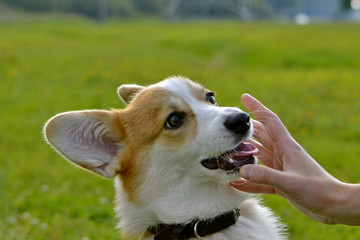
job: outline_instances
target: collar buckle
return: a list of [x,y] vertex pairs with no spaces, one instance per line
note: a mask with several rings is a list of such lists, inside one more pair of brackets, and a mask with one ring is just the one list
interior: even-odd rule
[[198,224],[200,223],[200,219],[199,221],[198,219],[194,225],[193,229],[194,235],[195,235],[197,239],[200,239],[204,237],[200,236],[197,230]]
[[240,213],[240,209],[236,208],[237,209],[233,209],[233,218],[235,224],[238,220],[241,214]]

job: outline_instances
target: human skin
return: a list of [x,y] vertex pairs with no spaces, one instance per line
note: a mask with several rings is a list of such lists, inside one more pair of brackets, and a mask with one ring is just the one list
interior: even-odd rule
[[277,115],[267,108],[260,102],[248,94],[242,95],[242,102],[247,109],[253,114],[258,121],[253,120],[254,131],[253,137],[258,141],[250,140],[261,151],[257,156],[259,160],[264,165],[246,165],[240,168],[240,174],[243,178],[229,183],[230,185],[241,191],[252,193],[276,194],[285,198],[294,206],[306,215],[317,221],[328,224],[337,224],[360,225],[360,184],[348,184],[340,181],[327,172],[324,168],[303,149],[290,134]]

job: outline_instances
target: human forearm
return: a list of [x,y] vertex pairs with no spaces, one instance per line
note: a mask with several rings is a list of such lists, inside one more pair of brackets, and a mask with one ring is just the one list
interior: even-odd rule
[[[333,209],[328,209],[330,214],[331,218],[329,223],[339,224],[354,225],[360,225],[360,184],[353,184],[341,183],[340,189],[338,192],[334,192],[330,197],[329,201],[333,201]],[[336,199],[336,201],[333,200]]]

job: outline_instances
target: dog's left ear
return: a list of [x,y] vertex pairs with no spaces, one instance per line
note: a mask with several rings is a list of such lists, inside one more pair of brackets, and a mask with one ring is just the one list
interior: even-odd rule
[[118,89],[118,94],[121,99],[127,104],[131,104],[129,103],[134,99],[136,95],[142,91],[145,87],[134,84],[123,84],[125,85],[121,85]]
[[118,151],[122,150],[120,132],[116,124],[116,116],[117,112],[107,111],[93,110],[91,111],[76,111],[59,114],[49,120],[44,127],[44,134],[47,141],[51,145],[61,154],[74,163],[82,167],[108,178],[114,177],[119,167],[119,161],[117,157]]

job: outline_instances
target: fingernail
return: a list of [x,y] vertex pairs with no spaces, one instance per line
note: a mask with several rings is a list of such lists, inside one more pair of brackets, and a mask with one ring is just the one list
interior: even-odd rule
[[248,96],[246,97],[255,98],[250,94],[248,93],[244,93],[243,96]]
[[248,179],[251,177],[253,169],[253,166],[251,165],[246,165],[240,168],[240,174],[243,178]]

